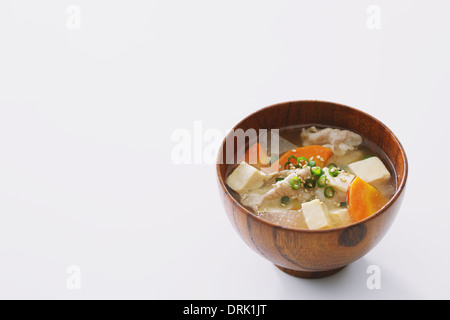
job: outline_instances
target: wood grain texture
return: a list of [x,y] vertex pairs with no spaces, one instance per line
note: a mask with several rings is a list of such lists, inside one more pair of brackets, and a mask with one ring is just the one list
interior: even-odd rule
[[382,239],[392,224],[399,210],[403,198],[408,172],[407,158],[401,143],[385,125],[373,117],[359,110],[339,104],[321,101],[293,101],[266,107],[250,115],[236,125],[233,129],[277,129],[294,125],[322,125],[348,129],[357,132],[381,148],[386,154],[394,166],[397,183],[396,193],[386,206],[377,213],[366,219],[348,226],[323,230],[303,230],[282,227],[260,218],[239,204],[225,184],[225,180],[231,164],[227,164],[226,146],[228,137],[225,138],[219,151],[216,169],[219,189],[225,210],[231,223],[237,232],[248,245],[262,256],[274,263],[278,268],[291,275],[304,278],[316,278],[331,275],[365,255]]

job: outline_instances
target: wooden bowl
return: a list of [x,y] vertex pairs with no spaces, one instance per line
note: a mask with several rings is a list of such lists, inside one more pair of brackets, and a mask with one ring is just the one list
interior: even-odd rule
[[277,225],[258,217],[239,203],[232,195],[225,182],[230,164],[226,164],[226,137],[223,142],[219,151],[216,167],[220,194],[228,217],[237,232],[252,249],[275,264],[281,270],[291,275],[304,278],[318,278],[331,275],[363,256],[376,246],[390,228],[399,210],[403,199],[408,170],[406,154],[401,144],[392,131],[377,119],[359,110],[339,104],[320,101],[294,101],[274,105],[264,108],[250,115],[236,125],[233,129],[277,129],[294,125],[322,125],[348,129],[360,134],[381,148],[392,162],[396,177],[396,192],[388,204],[375,214],[363,220],[344,227],[320,230],[304,230],[285,227]]

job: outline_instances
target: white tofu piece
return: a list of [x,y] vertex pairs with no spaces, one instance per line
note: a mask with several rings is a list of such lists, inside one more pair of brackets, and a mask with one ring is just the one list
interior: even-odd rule
[[326,175],[327,179],[327,186],[330,186],[339,191],[341,191],[345,193],[356,176],[347,172],[340,172],[338,176],[334,177],[329,174],[329,168],[325,168],[323,169]]
[[325,210],[324,206],[320,200],[316,199],[302,204],[302,209],[306,224],[310,230],[321,229],[328,226],[328,221]]
[[349,224],[353,223],[353,221],[349,214],[348,209],[344,208],[329,212],[328,216],[334,226],[348,225]]
[[381,160],[377,157],[371,157],[366,159],[352,163],[348,165],[349,169],[359,177],[366,182],[370,184],[376,184],[384,182],[390,179],[391,175]]
[[245,162],[241,162],[237,168],[229,175],[226,181],[227,185],[233,190],[239,193],[241,193],[259,188],[263,186],[266,174]]

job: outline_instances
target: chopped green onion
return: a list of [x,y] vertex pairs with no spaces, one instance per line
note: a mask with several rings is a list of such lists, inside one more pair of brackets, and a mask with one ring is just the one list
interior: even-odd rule
[[309,162],[308,159],[304,157],[298,157],[297,160],[297,164],[300,165],[301,165],[301,162],[304,161],[306,166],[307,164],[308,166]]
[[275,181],[277,182],[282,181],[285,179],[283,178],[276,178]]
[[330,187],[326,187],[324,190],[324,195],[326,198],[330,198],[334,197],[335,193],[335,192],[334,188]]
[[347,202],[340,202],[340,207],[342,208],[346,208],[347,206]]
[[324,174],[322,175],[321,175],[317,181],[317,185],[319,188],[323,188],[326,187],[327,181],[326,175]]
[[316,166],[316,162],[312,160],[311,159],[308,163],[309,166],[311,167],[315,167]]
[[307,179],[304,184],[305,188],[308,189],[313,189],[316,185],[316,181],[313,179]]
[[373,157],[373,155],[368,155],[364,157],[363,160]]
[[329,170],[329,174],[333,177],[337,177],[339,174],[339,170],[336,169],[338,168],[332,168],[330,169]]
[[286,165],[288,170],[289,169],[291,164],[292,164],[292,163],[288,161],[288,162],[285,163],[283,167],[286,171]]
[[301,181],[299,177],[296,176],[294,177],[290,180],[290,184],[293,189],[299,189],[301,186]]
[[285,205],[287,205],[289,203],[290,199],[288,196],[285,196],[281,198],[281,203]]
[[311,174],[314,176],[321,176],[323,174],[323,170],[319,167],[315,167],[311,168]]
[[334,168],[332,167],[337,168],[337,165],[334,163],[330,163],[328,166],[329,169]]
[[296,157],[294,155],[290,155],[287,161],[290,162],[291,158],[292,159],[296,160]]

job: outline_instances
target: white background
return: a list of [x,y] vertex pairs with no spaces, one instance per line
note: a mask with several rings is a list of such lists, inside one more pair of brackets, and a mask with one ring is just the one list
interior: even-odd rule
[[[450,298],[450,256],[449,167],[450,1],[265,1],[259,0],[195,1],[3,0],[0,9],[0,298],[51,299],[444,299]],[[172,133],[182,128],[194,135],[194,121],[200,121],[204,131],[212,129],[224,132],[248,114],[273,103],[304,99],[326,100],[346,104],[368,112],[388,125],[403,143],[409,157],[410,171],[406,197],[396,222],[381,243],[367,255],[334,276],[318,280],[300,280],[284,274],[245,245],[229,223],[219,199],[213,163],[174,165]],[[367,288],[367,268],[373,264],[381,269],[381,290]],[[81,269],[81,290],[69,290],[67,267],[74,265]],[[377,5],[381,11],[381,30],[367,28],[369,5]],[[68,6],[75,5],[81,10],[81,29],[70,29]]]

